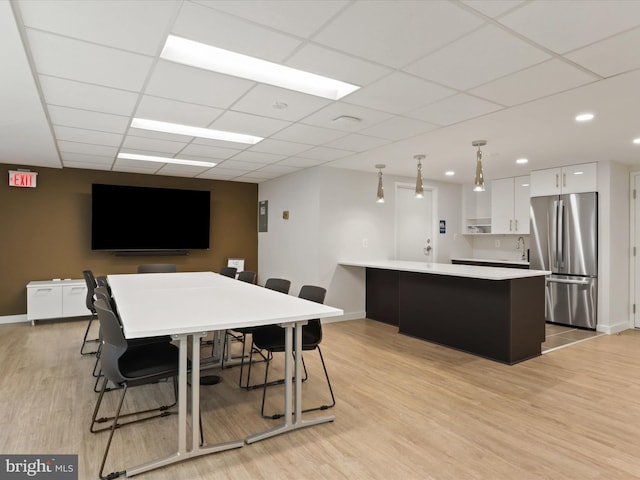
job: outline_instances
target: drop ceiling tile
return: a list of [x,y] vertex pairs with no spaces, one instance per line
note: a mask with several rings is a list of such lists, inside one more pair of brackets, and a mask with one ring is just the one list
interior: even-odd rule
[[412,1],[375,1],[353,3],[314,37],[314,41],[360,57],[394,67],[401,67],[446,44],[480,25],[481,19],[449,2],[432,1],[420,2]]
[[237,154],[232,158],[235,160],[250,162],[265,164],[272,164],[280,161],[286,157],[283,155],[276,155],[265,153],[253,151],[244,151]]
[[429,122],[438,125],[448,125],[456,123],[502,109],[502,106],[464,94],[458,94],[409,113],[408,116]]
[[274,30],[270,28],[262,27],[219,11],[189,2],[185,2],[171,30],[172,34],[213,46],[275,62],[281,62],[301,44],[300,40],[294,37]]
[[586,68],[604,77],[609,77],[635,69],[640,68],[640,27],[630,31],[620,34],[565,55],[569,59]]
[[[335,102],[307,117],[302,122],[312,125],[350,132],[356,132],[378,123],[391,117],[392,114],[342,102]],[[348,118],[344,119],[340,119],[340,117],[354,117],[361,121],[353,121]]]
[[468,89],[549,59],[550,55],[535,47],[495,26],[489,25],[478,30],[435,52],[405,68],[405,70],[424,78],[462,90]]
[[312,145],[284,141],[268,138],[246,149],[249,151],[261,152],[287,156],[294,155],[309,149],[312,148]]
[[528,2],[522,7],[500,18],[499,22],[539,44],[544,46],[555,52],[562,54],[598,41],[640,25],[640,1],[610,0],[608,1],[582,1],[578,2],[566,1],[546,2],[548,1]]
[[197,137],[193,140],[193,144],[211,147],[215,149],[230,150],[234,150],[235,152],[247,149],[249,145],[244,143],[232,142],[217,140],[208,139]]
[[239,175],[229,175],[222,173],[217,172],[215,169],[212,169],[199,175],[196,178],[216,180],[226,181],[230,181]]
[[222,114],[224,110],[196,104],[177,101],[164,98],[155,97],[148,95],[144,95],[141,100],[135,113],[136,117],[199,127],[206,127]]
[[246,178],[254,180],[259,181],[275,178],[281,176],[281,174],[276,172],[271,172],[264,170],[257,170],[251,172],[241,177],[244,179]]
[[301,170],[299,167],[290,166],[286,165],[279,164],[275,165],[269,165],[255,172],[266,172],[271,174],[274,173],[279,175],[283,175]]
[[383,111],[401,114],[421,106],[451,95],[456,91],[401,72],[396,72],[369,86],[365,87],[344,98],[345,102]]
[[28,39],[37,72],[42,74],[131,91],[137,91],[141,89],[152,65],[152,58],[150,57],[85,42],[38,31],[27,30]]
[[194,0],[194,3],[200,4],[238,16],[266,26],[298,36],[306,38],[313,33],[349,2],[342,0],[334,0],[330,2],[323,0],[307,0],[303,2],[293,2],[289,0],[252,1],[222,0]]
[[239,161],[233,159],[229,160],[226,160],[219,165],[226,169],[242,170],[242,171],[246,172],[255,170],[264,166],[264,164],[255,162],[249,162]]
[[291,157],[279,162],[279,165],[289,166],[303,168],[308,168],[326,163],[328,160],[319,159],[315,159],[296,157]]
[[111,162],[103,164],[97,163],[91,163],[71,161],[64,161],[64,168],[72,168],[79,169],[92,170],[111,171]]
[[115,157],[118,150],[117,147],[113,147],[100,145],[95,145],[83,143],[67,141],[58,141],[58,147],[61,153],[74,153],[98,156]]
[[131,127],[127,133],[129,136],[136,137],[140,137],[150,139],[165,141],[176,142],[186,144],[194,140],[194,137],[176,134],[167,133]]
[[359,132],[359,133],[376,137],[385,138],[391,140],[399,140],[411,137],[420,134],[426,133],[439,128],[437,125],[409,118],[396,116],[382,122]]
[[525,3],[524,0],[511,0],[507,1],[503,0],[461,0],[461,2],[485,15],[494,18],[499,16],[508,11],[512,10]]
[[52,105],[75,108],[104,113],[126,116],[130,116],[137,101],[137,95],[126,91],[47,76],[41,75],[39,78],[45,100],[48,105]]
[[139,161],[135,160],[121,159],[116,159],[112,170],[117,171],[136,173],[153,174],[162,167],[162,163]]
[[491,101],[505,105],[512,106],[574,88],[598,80],[594,77],[560,60],[554,59],[481,86],[470,91],[474,95],[485,98]]
[[118,147],[122,140],[123,136],[118,134],[103,132],[78,128],[61,126],[55,126],[54,129],[55,135],[57,140],[65,140],[74,142],[87,143],[109,146]]
[[145,93],[154,96],[207,106],[226,109],[248,91],[255,84],[253,82],[182,65],[176,63],[160,60],[157,64],[146,89]]
[[318,45],[312,43],[308,43],[298,50],[283,63],[291,67],[332,78],[359,86],[365,86],[392,72],[389,68]]
[[353,154],[353,152],[345,150],[333,148],[323,147],[316,147],[304,152],[299,155],[301,157],[318,160],[328,161],[346,157],[347,156]]
[[273,138],[288,141],[302,143],[310,145],[319,145],[339,138],[345,135],[345,133],[340,131],[307,125],[297,123],[273,135]]
[[273,118],[289,121],[297,121],[306,116],[331,103],[330,100],[285,89],[262,84],[255,87],[248,93],[232,106],[232,110]]
[[[61,152],[61,156],[63,160],[65,167],[72,163],[74,164],[78,164],[95,165],[99,167],[103,167],[110,168],[114,161],[114,157],[108,156],[102,156],[90,155],[67,152]],[[76,167],[79,168],[85,168],[83,167]]]
[[185,147],[180,154],[187,156],[196,156],[220,160],[230,158],[238,153],[238,150],[234,149],[217,147],[215,146],[205,145],[194,142]]
[[128,127],[129,121],[129,117],[102,113],[72,108],[53,105],[48,105],[48,111],[53,125],[81,128],[113,133],[119,133],[124,134]]
[[266,179],[260,178],[255,178],[247,175],[243,175],[233,179],[233,181],[248,183],[260,183],[264,181]]
[[67,36],[149,55],[155,55],[163,44],[167,29],[177,9],[182,2],[170,0],[155,2],[151,8],[148,0],[97,0],[87,1],[65,0],[19,0],[18,5],[23,19],[26,26]]
[[129,152],[133,149],[149,151],[158,154],[168,154],[172,155],[178,153],[187,145],[186,142],[178,142],[154,139],[128,135],[122,145],[121,151],[125,151]]
[[379,138],[358,134],[351,134],[346,136],[325,144],[324,146],[346,150],[353,152],[361,152],[388,144],[390,141],[386,139]]
[[198,178],[218,178],[216,179],[224,178],[222,179],[230,178],[234,178],[243,174],[246,173],[246,170],[231,169],[225,168],[221,166],[216,166],[198,175]]
[[194,177],[206,171],[210,167],[199,167],[187,165],[168,164],[164,164],[160,169],[156,171],[156,175],[177,176],[190,177]]
[[232,132],[241,133],[263,137],[268,137],[276,132],[285,128],[291,124],[291,122],[233,111],[227,111],[216,120],[211,126],[211,128]]

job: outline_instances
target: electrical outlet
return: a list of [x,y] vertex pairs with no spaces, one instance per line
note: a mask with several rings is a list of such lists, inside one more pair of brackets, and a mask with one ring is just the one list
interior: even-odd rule
[[500,247],[500,240],[495,240],[495,247],[498,248]]
[[362,241],[362,247],[364,248],[368,248],[368,240],[367,238],[363,238]]

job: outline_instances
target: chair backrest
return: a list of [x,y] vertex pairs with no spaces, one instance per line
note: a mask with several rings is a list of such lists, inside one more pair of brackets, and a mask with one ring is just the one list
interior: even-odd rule
[[175,273],[177,270],[175,264],[143,264],[138,266],[137,271],[139,273]]
[[95,307],[98,316],[103,342],[100,359],[102,369],[107,378],[115,384],[119,385],[126,381],[119,368],[119,360],[126,351],[128,346],[120,321],[104,299],[100,298],[95,301]]
[[94,291],[97,285],[96,280],[91,270],[83,270],[83,275],[87,288],[86,301],[85,299],[86,308],[95,314],[94,303]]
[[280,278],[269,278],[265,283],[264,288],[274,290],[285,294],[289,293],[291,283],[289,280]]
[[248,283],[255,284],[256,278],[256,273],[251,271],[243,271],[239,273],[238,274],[237,279],[244,282]]
[[232,278],[235,278],[237,270],[237,268],[233,267],[224,267],[220,270],[219,274],[225,276]]
[[95,300],[102,299],[117,316],[117,311],[114,300],[110,292],[107,287],[103,286],[97,286],[94,292],[95,294]]
[[[309,320],[303,328],[303,347],[308,348],[312,348],[319,344],[322,340],[322,328],[320,319]],[[310,285],[304,285],[301,289],[298,296],[300,298],[318,303],[323,304],[326,294],[326,289],[322,287]]]

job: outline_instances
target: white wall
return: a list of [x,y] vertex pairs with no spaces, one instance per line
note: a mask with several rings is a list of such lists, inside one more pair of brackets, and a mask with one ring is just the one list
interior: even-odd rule
[[[501,260],[522,261],[522,250],[517,248],[517,241],[520,236],[514,235],[488,235],[486,236],[478,235],[469,236],[472,240],[473,258],[496,260]],[[529,235],[522,235],[525,242],[525,256],[530,244],[529,239]]]
[[[259,234],[259,283],[272,276],[288,278],[292,281],[291,293],[295,295],[302,284],[311,283],[328,288],[326,303],[344,309],[346,318],[362,318],[365,314],[365,286],[364,269],[336,265],[341,260],[394,259],[394,242],[395,182],[407,183],[414,180],[402,177],[383,176],[386,203],[376,204],[377,172],[367,173],[324,167],[317,167],[261,183],[259,187],[259,200],[269,200],[269,232]],[[447,233],[438,235],[435,261],[448,262],[452,256],[469,256],[471,252],[470,244],[461,234],[461,189],[459,185],[424,180],[425,186],[436,187],[438,202],[438,219],[446,219]],[[290,210],[290,220],[282,220],[282,210]],[[367,240],[367,246],[363,248],[363,239]]]

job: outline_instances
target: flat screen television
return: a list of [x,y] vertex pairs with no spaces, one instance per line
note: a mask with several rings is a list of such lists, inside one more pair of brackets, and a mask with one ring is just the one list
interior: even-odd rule
[[210,191],[98,184],[92,184],[92,215],[91,238],[92,250],[121,251],[178,251],[209,248],[210,218]]

